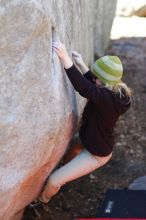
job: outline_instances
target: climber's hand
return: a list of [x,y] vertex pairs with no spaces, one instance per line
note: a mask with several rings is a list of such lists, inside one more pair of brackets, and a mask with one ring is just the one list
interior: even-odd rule
[[55,50],[58,56],[61,60],[63,63],[65,68],[70,68],[73,64],[73,63],[67,52],[65,45],[60,42],[55,42],[57,41],[53,42],[52,46],[54,50],[54,52]]
[[88,71],[89,71],[89,69],[84,62],[82,58],[81,54],[77,53],[79,52],[73,51],[72,52],[72,56],[73,60],[78,67],[79,67],[80,71],[84,74]]
[[72,55],[73,61],[74,61],[76,65],[83,65],[84,64],[81,54],[75,51],[72,51]]
[[59,58],[62,60],[66,59],[68,56],[68,55],[65,45],[60,42],[55,41],[55,42],[52,43],[53,48],[56,52]]

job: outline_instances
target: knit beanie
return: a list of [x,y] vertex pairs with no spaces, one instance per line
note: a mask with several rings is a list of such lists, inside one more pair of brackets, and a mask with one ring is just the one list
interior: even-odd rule
[[123,74],[123,69],[121,61],[119,58],[120,57],[107,55],[96,60],[93,66],[93,75],[94,75],[102,81],[103,83],[112,85],[117,84],[119,83]]

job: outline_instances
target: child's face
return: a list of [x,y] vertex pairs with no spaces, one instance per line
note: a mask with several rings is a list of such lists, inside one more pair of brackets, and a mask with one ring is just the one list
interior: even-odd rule
[[104,84],[97,78],[97,77],[93,76],[93,80],[97,86],[100,86]]
[[95,81],[96,85],[99,86],[103,85],[103,83],[97,78]]

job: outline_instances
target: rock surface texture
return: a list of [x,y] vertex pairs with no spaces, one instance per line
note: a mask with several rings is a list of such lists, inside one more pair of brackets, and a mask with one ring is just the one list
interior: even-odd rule
[[92,65],[94,57],[95,49],[97,54],[103,54],[105,49],[108,45],[109,35],[115,12],[116,4],[116,0],[109,1],[103,0],[70,0],[66,1],[62,0],[0,0],[0,51],[1,55],[0,66],[1,71],[0,74],[0,220],[17,220],[21,219],[24,207],[37,197],[46,178],[62,157],[77,127],[86,100],[78,95],[74,90],[68,79],[58,58],[52,50],[52,40],[59,40],[65,43],[70,55],[72,50],[77,50],[82,54],[87,65]]

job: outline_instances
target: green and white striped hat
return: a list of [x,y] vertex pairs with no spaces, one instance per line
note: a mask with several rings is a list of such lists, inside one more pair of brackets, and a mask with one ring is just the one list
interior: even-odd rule
[[111,85],[119,83],[123,74],[123,69],[121,61],[118,56],[116,56],[107,55],[102,57],[98,59],[97,59],[93,66],[93,75],[94,75],[98,78],[104,83],[107,84],[111,84]]

